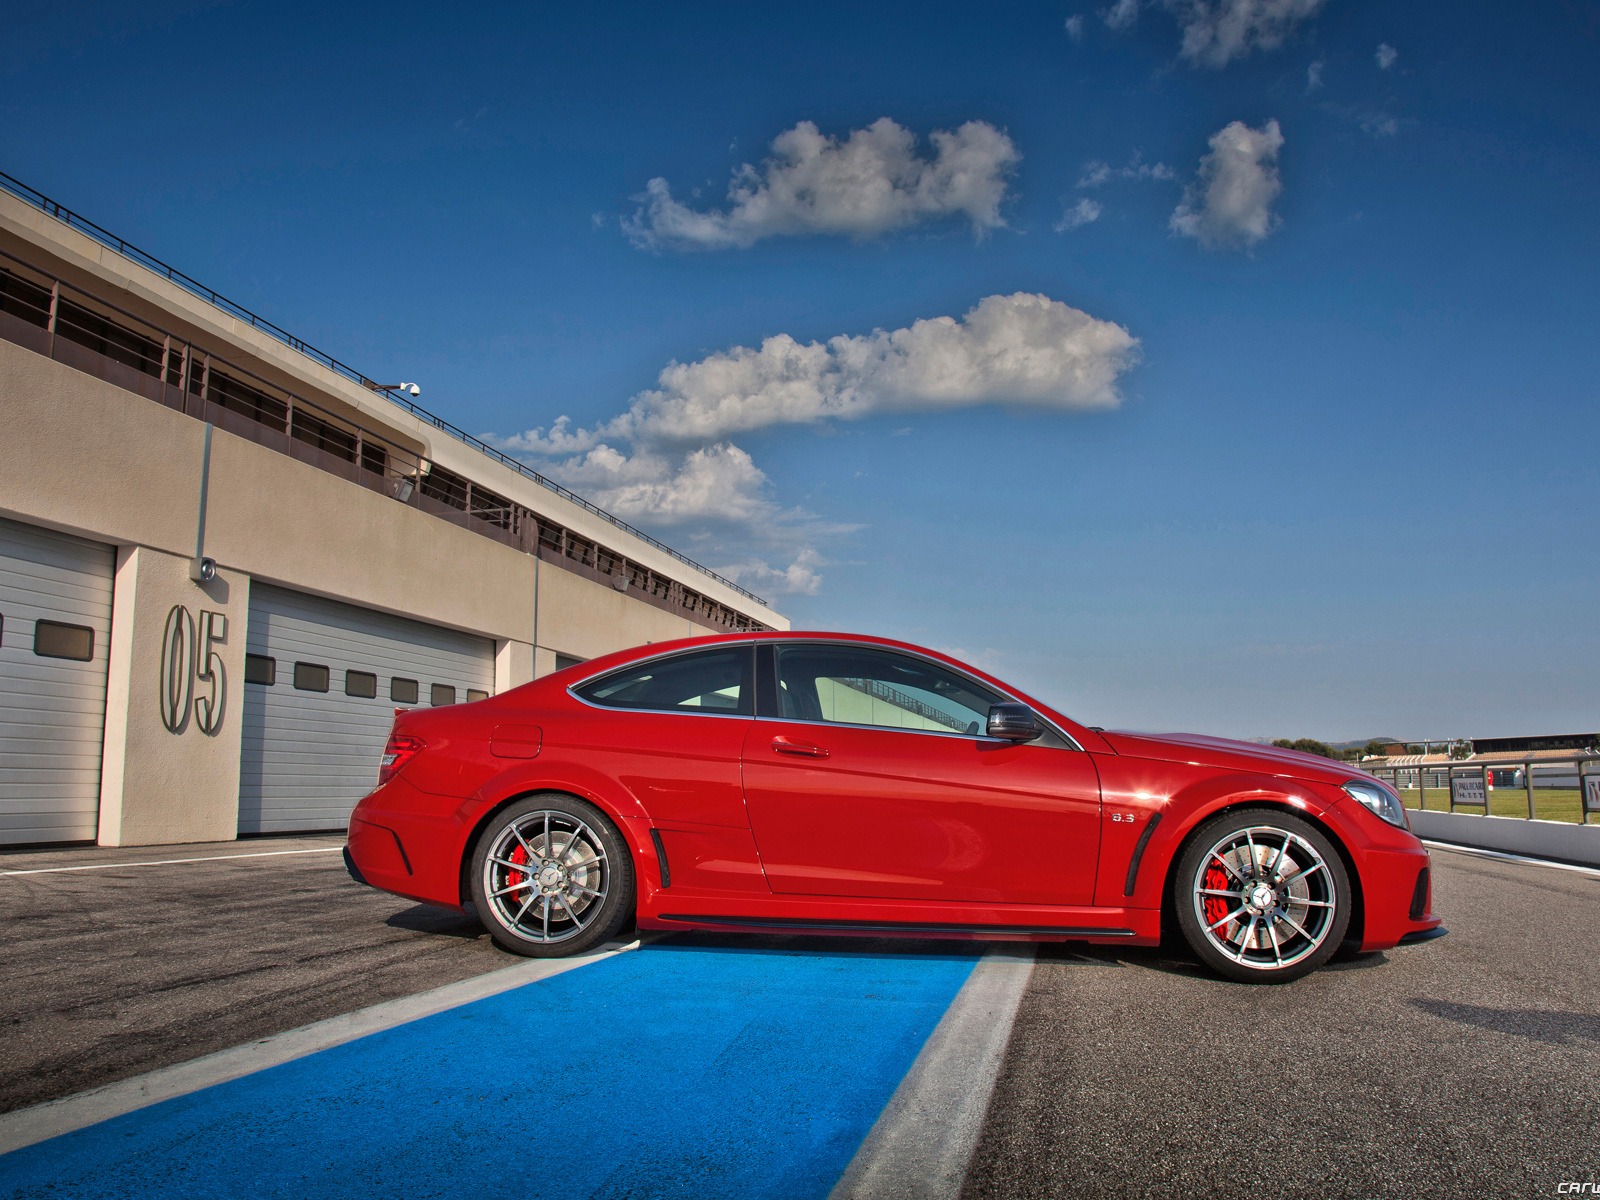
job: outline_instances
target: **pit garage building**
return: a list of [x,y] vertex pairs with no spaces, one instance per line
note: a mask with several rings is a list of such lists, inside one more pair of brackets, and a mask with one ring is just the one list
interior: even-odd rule
[[755,596],[416,406],[409,395],[367,378],[15,181],[0,175],[0,845],[177,843],[343,827],[353,803],[369,789],[395,708],[469,702],[613,649],[701,633],[789,627],[783,617]]

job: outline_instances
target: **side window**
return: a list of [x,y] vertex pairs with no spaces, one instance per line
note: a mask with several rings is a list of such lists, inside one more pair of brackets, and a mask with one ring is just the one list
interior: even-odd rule
[[883,650],[831,645],[780,646],[775,650],[779,715],[791,719],[979,736],[986,727],[989,707],[1004,698],[961,675],[922,659]]
[[574,690],[577,695],[593,704],[616,708],[659,710],[752,716],[752,649],[745,647],[705,650],[654,660],[591,681]]

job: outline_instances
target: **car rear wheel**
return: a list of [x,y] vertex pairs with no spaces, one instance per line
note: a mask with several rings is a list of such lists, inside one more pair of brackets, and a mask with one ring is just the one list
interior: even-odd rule
[[496,943],[515,953],[532,957],[565,957],[591,949],[614,936],[634,911],[634,874],[628,849],[614,823],[595,806],[563,793],[543,793],[519,799],[496,815],[478,839],[471,867],[471,890],[478,917]]
[[1322,965],[1339,948],[1349,924],[1352,891],[1342,859],[1325,834],[1302,819],[1271,809],[1244,809],[1219,815],[1202,826],[1180,860],[1174,879],[1174,908],[1186,941],[1202,962],[1228,978],[1250,982],[1277,983],[1297,979]]

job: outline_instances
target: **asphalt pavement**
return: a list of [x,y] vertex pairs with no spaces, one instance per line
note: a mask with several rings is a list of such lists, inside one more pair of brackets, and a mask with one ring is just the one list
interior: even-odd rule
[[1435,849],[1435,906],[1452,932],[1442,940],[1332,965],[1288,986],[1233,985],[1157,952],[1041,949],[961,1194],[965,1199],[1240,1195],[1280,1197],[1555,1196],[1561,1184],[1600,1181],[1600,877]]
[[54,1099],[329,1017],[520,962],[495,948],[473,918],[414,903],[358,885],[345,873],[341,835],[132,849],[77,849],[0,853],[0,1113]]
[[[1255,987],[1219,981],[1185,959],[1128,948],[1038,947],[960,1193],[967,1198],[1210,1195],[1373,1197],[1420,1193],[1545,1197],[1600,1178],[1600,876],[1435,851],[1435,902],[1452,934],[1436,942],[1335,964],[1289,986]],[[362,888],[345,876],[334,837],[131,851],[85,850],[0,854],[0,1112],[34,1104],[521,961],[494,949],[472,920]],[[712,1177],[769,1195],[826,1194],[826,1176],[841,1166],[910,1053],[970,963],[975,945],[722,936],[669,937],[615,965],[596,965],[402,1034],[369,1038],[295,1068],[326,1091],[330,1113],[395,1100],[374,1086],[403,1051],[421,1062],[470,1060],[404,1039],[458,1036],[462,1048],[535,1008],[545,1024],[603,1012],[618,1027],[577,1019],[562,1045],[614,1038],[618,1062],[659,1033],[663,1108],[620,1107],[606,1137],[634,1144],[597,1194],[651,1194],[638,1162],[675,1170],[674,1145],[650,1141],[664,1111],[697,1112],[726,1124],[697,1134],[697,1167],[672,1194],[720,1195]],[[783,1177],[750,1157],[806,1132],[802,1113],[818,1121],[801,1173]],[[215,1089],[217,1102],[271,1122],[271,1079]],[[126,1120],[186,1146],[182,1107]],[[455,1120],[467,1120],[483,1098],[468,1078],[440,1094]],[[659,1085],[642,1060],[611,1082],[642,1090]],[[830,1125],[804,1096],[826,1097],[840,1112]],[[685,1073],[683,1048],[700,1040],[703,1064]],[[385,1165],[406,1143],[369,1148]],[[241,1116],[212,1117],[213,1128],[238,1129]]]

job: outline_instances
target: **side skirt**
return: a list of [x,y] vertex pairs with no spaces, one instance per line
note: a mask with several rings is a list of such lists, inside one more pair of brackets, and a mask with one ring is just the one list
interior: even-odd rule
[[1082,939],[1126,940],[1137,936],[1133,929],[1028,925],[1002,925],[836,920],[799,918],[764,918],[735,916],[663,913],[656,916],[655,920],[703,927],[708,926],[747,929],[933,936],[982,937],[1051,937],[1077,940]]

